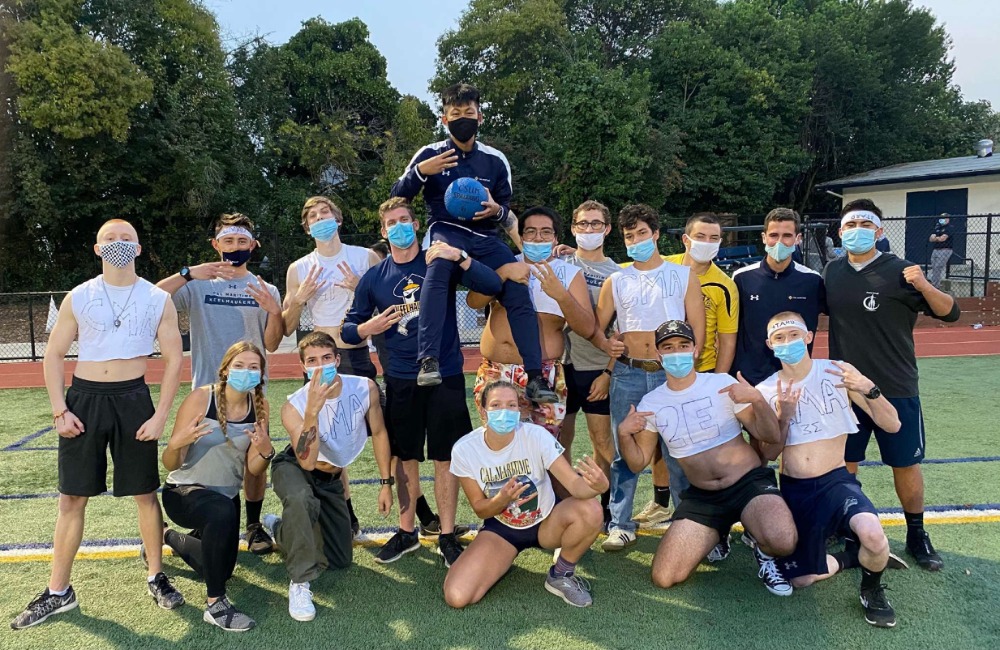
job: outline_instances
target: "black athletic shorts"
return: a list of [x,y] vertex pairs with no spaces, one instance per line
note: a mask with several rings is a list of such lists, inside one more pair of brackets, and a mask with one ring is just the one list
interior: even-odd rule
[[436,386],[418,386],[416,379],[405,379],[385,376],[386,388],[386,401],[385,418],[393,455],[405,461],[414,460],[425,461],[424,448],[426,440],[427,458],[437,461],[450,461],[452,448],[457,441],[473,429],[466,401],[466,390],[464,376],[460,374],[442,378],[442,383]]
[[926,450],[926,442],[920,398],[918,396],[900,398],[886,397],[897,411],[901,426],[898,432],[890,434],[878,427],[867,413],[855,405],[853,408],[858,420],[858,432],[848,436],[845,451],[846,462],[860,462],[865,460],[866,450],[873,432],[879,448],[881,459],[887,466],[900,468],[920,464],[924,458]]
[[688,519],[717,530],[721,538],[727,535],[733,524],[740,520],[744,508],[756,497],[769,494],[781,496],[773,469],[758,467],[748,472],[735,483],[729,487],[713,491],[705,490],[692,485],[682,493],[680,505],[675,509],[674,520]]
[[153,416],[155,409],[143,377],[121,382],[95,382],[74,377],[66,395],[66,406],[83,424],[85,432],[73,438],[59,437],[58,456],[59,492],[66,495],[92,497],[107,491],[107,451],[109,446],[114,467],[113,480],[113,496],[132,496],[155,492],[159,486],[158,445],[156,440],[138,441],[135,436],[140,427]]
[[491,517],[491,518],[484,520],[481,530],[491,532],[499,536],[514,547],[518,553],[530,548],[541,548],[539,541],[538,534],[542,521],[528,528],[516,529],[508,526]]
[[574,414],[581,410],[586,414],[605,415],[610,416],[610,397],[593,402],[586,400],[590,393],[590,387],[593,381],[602,375],[603,370],[577,370],[571,365],[564,365],[565,381],[567,388],[566,414]]

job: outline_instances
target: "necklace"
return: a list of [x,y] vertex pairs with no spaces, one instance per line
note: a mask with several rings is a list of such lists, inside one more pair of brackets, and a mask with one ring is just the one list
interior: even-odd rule
[[115,314],[114,306],[107,290],[106,282],[102,277],[102,287],[107,298],[114,319],[113,323],[116,330],[121,326],[121,318],[128,307],[130,303],[133,292],[138,280],[134,283],[131,288],[125,304],[119,312]]

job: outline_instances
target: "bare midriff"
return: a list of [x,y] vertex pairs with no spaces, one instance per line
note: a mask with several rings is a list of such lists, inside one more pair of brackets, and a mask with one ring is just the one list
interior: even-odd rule
[[847,434],[834,438],[784,447],[782,452],[781,473],[793,478],[804,479],[818,477],[845,465],[844,456]]
[[73,372],[74,376],[84,380],[98,382],[115,382],[132,380],[144,376],[146,371],[147,363],[147,357],[138,357],[131,359],[119,359],[104,361],[82,361],[77,363]]
[[[522,358],[515,344],[506,311],[499,303],[495,302],[491,305],[489,318],[481,339],[480,347],[483,358],[497,363],[510,364],[523,364]],[[561,359],[565,348],[565,340],[563,330],[566,321],[560,316],[543,313],[538,315],[541,356],[543,360]]]
[[622,340],[626,347],[625,355],[635,359],[648,359],[659,360],[659,355],[657,352],[655,344],[655,333],[644,331],[625,332]]
[[716,491],[730,487],[750,471],[760,466],[760,458],[741,435],[715,448],[678,460],[691,484],[703,490]]

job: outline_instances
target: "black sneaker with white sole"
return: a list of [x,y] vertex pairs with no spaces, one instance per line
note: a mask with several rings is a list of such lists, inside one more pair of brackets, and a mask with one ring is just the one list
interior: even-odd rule
[[537,376],[527,382],[525,389],[525,397],[529,400],[540,404],[557,403],[559,399],[558,395],[551,389],[543,377]]
[[206,607],[203,617],[205,621],[226,631],[239,632],[247,631],[255,627],[255,621],[244,613],[236,609],[225,596]]
[[441,534],[438,539],[438,546],[437,553],[442,556],[446,568],[450,568],[457,560],[464,550],[461,544],[458,540],[455,534]]
[[147,583],[148,591],[158,606],[164,609],[171,610],[178,608],[185,603],[183,596],[176,590],[167,576],[162,571],[154,577],[153,581]]
[[887,585],[881,583],[877,588],[860,591],[860,601],[863,608],[866,621],[873,626],[890,628],[896,625],[895,613],[885,593]]
[[943,568],[943,561],[932,545],[929,535],[925,530],[920,530],[919,533],[907,536],[907,550],[915,559],[918,565],[925,570],[934,572],[939,571]]
[[13,620],[10,625],[11,629],[16,630],[27,628],[39,624],[51,616],[71,610],[79,606],[73,589],[70,585],[64,595],[57,595],[50,593],[48,589],[39,594],[27,605],[26,609]]
[[421,362],[421,366],[417,378],[417,382],[418,386],[435,386],[442,383],[442,377],[440,372],[439,361],[433,357],[425,357]]
[[252,554],[257,555],[265,555],[273,552],[274,548],[273,541],[261,523],[254,523],[247,526],[245,537],[248,547]]
[[[421,536],[428,537],[435,537],[441,535],[441,524],[439,518],[436,517],[425,524],[421,523],[419,526],[419,532]],[[455,537],[461,537],[471,531],[470,526],[461,525],[456,525],[453,530]]]
[[376,555],[375,561],[384,564],[394,562],[406,554],[416,551],[420,546],[419,536],[415,531],[408,534],[402,531],[397,531],[380,549]]

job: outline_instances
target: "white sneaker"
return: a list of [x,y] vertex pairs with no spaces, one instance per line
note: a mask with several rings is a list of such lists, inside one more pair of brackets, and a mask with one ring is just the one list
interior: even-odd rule
[[276,531],[282,521],[280,517],[274,514],[268,513],[263,516],[261,522],[267,533],[276,544]]
[[634,532],[616,528],[609,533],[608,538],[602,544],[602,550],[609,552],[616,552],[635,545],[637,540]]
[[632,518],[638,523],[640,528],[648,528],[665,522],[670,519],[670,509],[656,504],[655,500],[651,500],[645,506],[641,512]]
[[312,601],[312,593],[309,588],[309,582],[303,583],[290,583],[289,590],[289,614],[295,620],[304,622],[314,620],[316,612],[315,607]]

